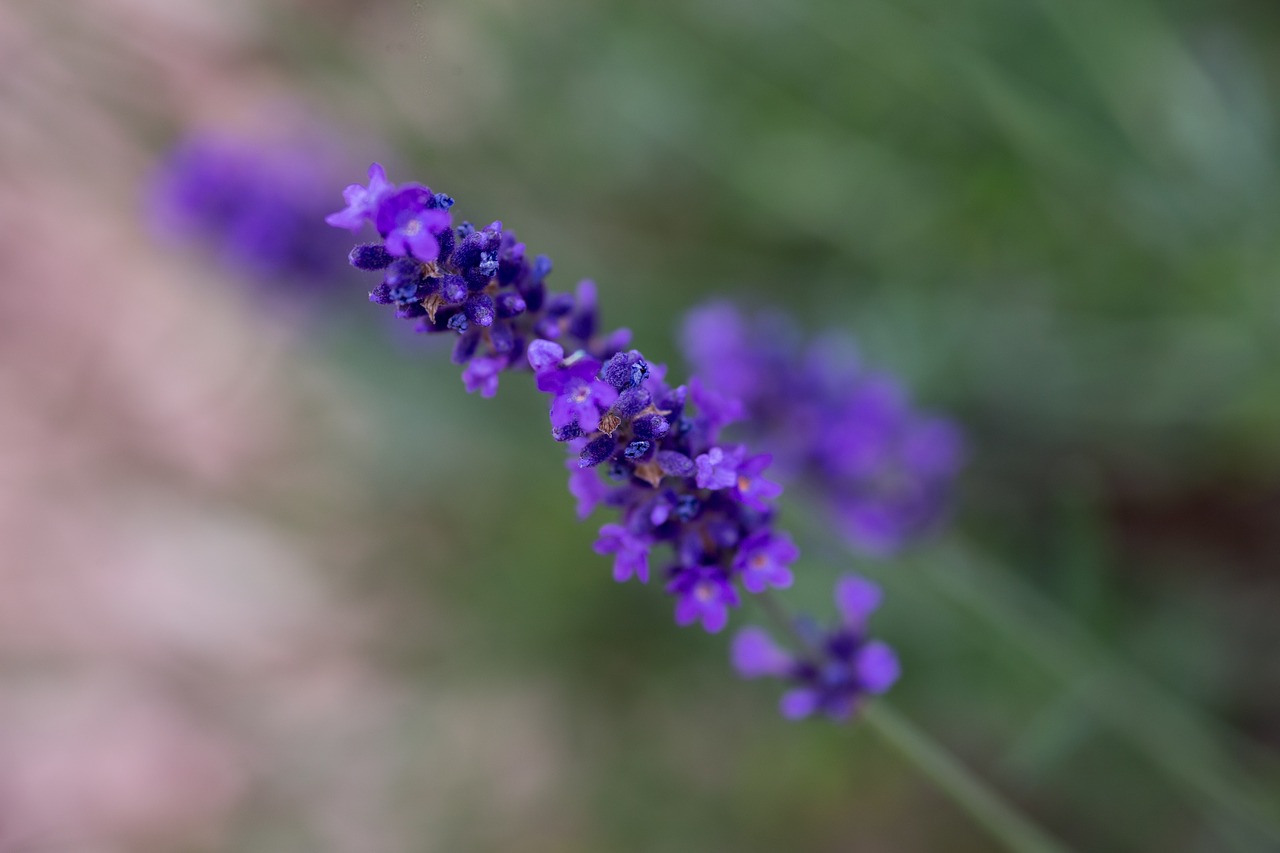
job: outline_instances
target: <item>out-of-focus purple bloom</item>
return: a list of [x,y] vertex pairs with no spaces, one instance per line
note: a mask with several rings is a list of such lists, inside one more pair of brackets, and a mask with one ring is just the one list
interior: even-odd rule
[[[930,531],[948,511],[953,483],[964,459],[963,440],[957,427],[949,421],[917,412],[911,405],[901,384],[887,375],[870,372],[860,365],[850,340],[829,334],[806,346],[787,319],[776,313],[748,317],[728,302],[718,302],[690,311],[683,332],[683,346],[701,381],[729,400],[722,416],[730,419],[734,402],[741,401],[746,417],[741,433],[773,453],[785,478],[806,483],[822,500],[826,512],[844,539],[861,553],[888,555]],[[722,412],[712,394],[694,387],[694,397],[703,407]]]
[[[685,352],[691,363],[700,366],[698,372],[722,394],[734,399],[748,400],[753,397],[760,379],[758,357],[752,352],[750,344],[752,333],[746,319],[736,307],[727,302],[715,302],[700,307],[690,312],[685,321],[683,340]],[[704,368],[713,365],[714,374]]]
[[[320,225],[330,205],[323,187],[331,179],[332,163],[329,154],[289,142],[253,140],[209,133],[188,136],[175,147],[156,170],[148,186],[148,212],[155,230],[162,235],[196,240],[216,247],[227,265],[247,274],[284,296],[322,293],[350,280],[348,268],[342,261],[347,249],[341,237]],[[362,264],[377,263],[374,258],[361,255]]]
[[746,415],[746,405],[736,397],[711,390],[699,377],[693,376],[689,383],[690,397],[703,413],[709,424],[715,429],[743,419]]
[[739,597],[728,576],[721,568],[712,566],[692,566],[678,569],[668,584],[668,592],[677,596],[676,621],[678,625],[688,625],[700,620],[706,632],[717,633],[727,625],[729,608],[739,606]]
[[827,632],[817,631],[806,626],[795,631],[800,646],[792,652],[785,651],[760,627],[747,627],[735,639],[732,651],[732,663],[743,678],[776,677],[788,683],[789,687],[780,700],[779,711],[785,718],[796,720],[820,713],[834,720],[844,720],[853,715],[867,696],[885,693],[900,676],[900,666],[896,655],[889,646],[866,636],[866,619],[880,602],[879,587],[865,579],[849,575],[838,580],[835,597],[841,621]]

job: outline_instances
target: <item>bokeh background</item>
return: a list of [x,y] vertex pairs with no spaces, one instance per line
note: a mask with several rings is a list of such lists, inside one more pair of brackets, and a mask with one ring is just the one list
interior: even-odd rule
[[0,15],[0,851],[987,851],[1001,842],[872,728],[779,720],[774,686],[738,681],[727,666],[726,638],[676,628],[657,590],[613,585],[589,524],[577,524],[537,393],[508,380],[495,401],[466,395],[445,353],[368,306],[338,237],[333,278],[315,289],[246,267],[212,241],[174,239],[148,199],[158,165],[190,133],[215,132],[293,148],[332,205],[373,159],[456,196],[463,219],[504,221],[556,262],[559,287],[595,277],[608,323],[631,326],[648,355],[680,365],[675,334],[684,311],[712,294],[792,310],[808,327],[854,334],[867,361],[902,375],[922,404],[958,419],[971,452],[949,529],[894,560],[857,560],[830,546],[802,500],[786,503],[783,520],[805,548],[795,597],[818,606],[840,570],[875,576],[888,592],[876,632],[899,648],[906,673],[888,701],[1030,819],[1074,849],[1092,851],[1280,850],[1280,6],[1264,0],[974,0],[742,0],[371,2],[324,0],[4,0]]

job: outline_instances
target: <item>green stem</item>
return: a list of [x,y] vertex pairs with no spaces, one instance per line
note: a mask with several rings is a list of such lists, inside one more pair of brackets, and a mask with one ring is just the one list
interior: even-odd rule
[[[1235,767],[1211,721],[1207,721],[1151,681],[1147,676],[1101,648],[1081,627],[1057,607],[1007,573],[985,567],[957,547],[948,553],[943,566],[927,566],[924,571],[938,590],[1026,652],[1064,682],[1086,686],[1076,698],[1098,720],[1128,740],[1204,808],[1247,826],[1273,844],[1280,843],[1280,816],[1264,790],[1241,769]],[[1272,757],[1263,749],[1244,743],[1242,747],[1264,764]]]
[[[1049,836],[1035,824],[1021,814],[994,789],[966,768],[944,747],[879,699],[867,704],[859,715],[859,720],[876,731],[903,756],[929,777],[960,807],[1011,850],[1021,853],[1066,853],[1067,848]],[[799,649],[820,656],[797,630],[792,619],[773,593],[768,591],[752,598],[780,631],[784,632]]]
[[958,805],[1010,850],[1022,853],[1065,853],[1068,849],[1025,817],[997,792],[958,761],[953,755],[881,699],[867,704],[859,717],[863,723],[873,729],[890,745],[925,774]]

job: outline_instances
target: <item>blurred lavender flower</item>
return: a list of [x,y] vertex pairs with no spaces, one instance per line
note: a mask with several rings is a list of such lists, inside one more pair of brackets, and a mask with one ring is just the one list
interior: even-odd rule
[[504,372],[531,371],[537,388],[550,397],[549,416],[552,438],[567,445],[574,457],[569,485],[582,518],[602,503],[619,513],[618,521],[603,525],[594,550],[614,557],[614,579],[649,581],[655,550],[662,546],[671,554],[662,564],[667,592],[675,597],[678,624],[700,622],[707,631],[720,631],[741,601],[739,590],[755,593],[792,584],[790,566],[800,554],[788,535],[775,530],[773,501],[782,489],[763,476],[771,458],[719,440],[724,410],[739,405],[710,392],[666,383],[666,367],[650,363],[638,350],[627,350],[628,330],[600,333],[595,284],[582,281],[575,294],[549,292],[544,281],[553,267],[547,257],[528,258],[525,246],[498,221],[479,229],[469,223],[452,226],[452,199],[419,184],[393,185],[378,164],[373,164],[367,185],[353,185],[345,191],[346,208],[327,217],[328,224],[352,230],[373,224],[382,241],[357,246],[349,255],[352,265],[384,274],[369,296],[372,302],[394,306],[397,316],[414,321],[421,332],[454,335],[453,361],[464,365],[465,388],[492,397]]
[[853,575],[846,575],[836,584],[835,599],[841,620],[832,629],[824,631],[806,619],[797,620],[792,627],[799,647],[794,653],[779,647],[763,628],[747,627],[736,635],[732,648],[733,665],[744,678],[775,677],[790,683],[791,687],[780,699],[780,712],[789,719],[800,719],[819,713],[836,720],[844,720],[853,715],[867,696],[886,692],[898,678],[900,671],[898,660],[891,648],[881,642],[866,639],[866,620],[879,605],[882,593],[874,583]]
[[346,247],[339,236],[317,226],[330,208],[329,195],[320,190],[333,178],[333,159],[313,145],[297,142],[267,142],[201,132],[183,139],[158,167],[150,182],[147,202],[154,229],[162,235],[204,242],[216,248],[227,265],[248,274],[275,291],[286,288],[292,294],[326,292],[349,278],[349,269],[341,262]]
[[[683,345],[692,366],[707,385],[743,404],[744,411],[725,411],[728,419],[746,418],[743,433],[776,456],[784,476],[815,488],[842,538],[863,553],[882,555],[894,552],[931,529],[947,511],[954,479],[963,461],[962,437],[952,422],[915,411],[900,383],[890,376],[862,369],[850,340],[831,335],[806,346],[787,317],[776,313],[749,317],[729,302],[715,302],[690,311],[683,329]],[[700,477],[713,477],[725,463],[699,460]]]

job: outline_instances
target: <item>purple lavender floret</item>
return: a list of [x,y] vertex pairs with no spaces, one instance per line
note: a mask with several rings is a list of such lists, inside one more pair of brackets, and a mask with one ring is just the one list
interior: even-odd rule
[[741,577],[743,585],[750,593],[762,593],[769,587],[782,588],[790,587],[793,580],[792,573],[787,567],[799,558],[799,550],[787,534],[762,529],[748,537],[742,542],[734,559],[733,568]]
[[[953,422],[916,411],[899,381],[861,367],[849,339],[831,335],[806,346],[787,317],[777,314],[746,315],[729,302],[715,302],[689,313],[683,331],[683,348],[704,384],[691,384],[695,401],[722,422],[745,420],[740,433],[774,453],[786,478],[805,483],[820,496],[830,519],[849,544],[865,554],[891,554],[934,529],[949,509],[954,480],[964,460],[963,438]],[[711,478],[724,463],[698,462]]]
[[892,649],[884,643],[867,638],[866,621],[879,604],[882,593],[874,583],[853,575],[846,575],[837,582],[835,597],[840,619],[833,628],[823,631],[804,621],[794,625],[798,648],[792,652],[780,647],[764,629],[752,626],[742,629],[734,639],[731,654],[734,667],[743,678],[773,677],[784,681],[790,686],[780,700],[780,711],[785,718],[796,720],[820,713],[838,722],[849,719],[868,696],[884,693],[896,682],[900,673],[899,661]]
[[700,621],[706,631],[714,633],[722,631],[728,621],[730,608],[740,605],[740,599],[728,573],[718,566],[692,566],[673,568],[667,588],[668,592],[677,596],[676,620],[679,625],[688,625]]
[[713,490],[732,488],[737,482],[737,470],[745,453],[744,448],[738,447],[727,452],[719,447],[712,447],[705,453],[698,455],[695,462],[697,472],[696,480],[698,487]]
[[336,213],[331,214],[325,218],[326,224],[358,233],[365,221],[376,214],[381,202],[390,191],[392,186],[386,177],[385,171],[380,164],[374,163],[369,168],[367,186],[352,184],[345,189],[343,194],[347,207]]
[[375,223],[380,234],[384,237],[387,252],[394,256],[411,256],[419,261],[428,262],[437,260],[440,253],[439,236],[451,228],[451,219],[446,209],[439,208],[437,198],[429,189],[420,185],[407,185],[379,200],[376,206]]
[[649,579],[648,557],[653,543],[651,539],[633,534],[621,525],[607,524],[600,528],[600,537],[593,546],[596,552],[602,554],[615,554],[614,579],[619,582],[625,582],[634,575],[643,583],[647,583]]
[[547,290],[551,260],[533,256],[500,221],[479,229],[469,223],[452,224],[452,199],[415,183],[396,187],[375,163],[367,187],[356,185],[345,191],[346,208],[330,217],[330,224],[356,229],[368,222],[384,241],[360,246],[350,257],[357,267],[379,271],[384,279],[370,294],[373,302],[392,305],[398,316],[415,320],[419,332],[456,334],[453,360],[462,365],[466,391],[492,397],[504,371],[530,371],[538,389],[550,397],[548,410],[552,436],[571,453],[569,488],[582,518],[601,505],[617,513],[617,521],[604,524],[594,548],[613,557],[615,579],[647,581],[658,552],[665,554],[666,591],[675,598],[677,624],[700,623],[706,631],[721,631],[745,594],[788,585],[798,552],[789,537],[775,530],[777,485],[763,476],[771,457],[720,441],[720,429],[743,405],[706,382],[671,387],[666,380],[666,368],[628,347],[630,332],[601,330],[594,282],[583,281],[574,294]]

